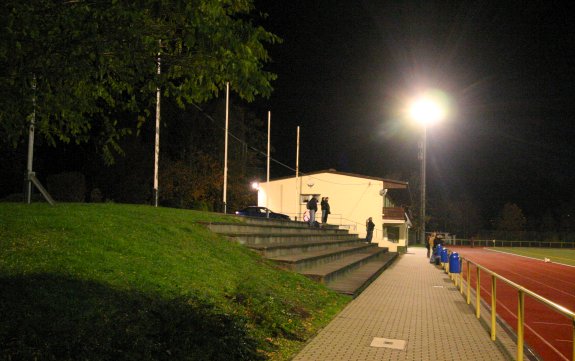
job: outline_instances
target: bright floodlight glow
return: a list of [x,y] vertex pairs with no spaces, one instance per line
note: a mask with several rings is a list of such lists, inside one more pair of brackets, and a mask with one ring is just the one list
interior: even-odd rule
[[436,123],[440,121],[445,117],[446,113],[446,109],[440,103],[429,97],[421,97],[413,101],[409,109],[409,114],[412,119],[424,126],[430,125]]
[[257,182],[252,182],[251,187],[253,188],[251,189],[258,190],[259,190],[259,183]]
[[451,101],[447,94],[438,89],[427,89],[416,97],[412,98],[410,102],[405,105],[406,116],[421,126],[425,127],[446,119],[451,111]]

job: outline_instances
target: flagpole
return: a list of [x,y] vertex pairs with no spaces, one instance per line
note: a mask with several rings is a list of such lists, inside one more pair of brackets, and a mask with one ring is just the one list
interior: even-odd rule
[[301,212],[301,198],[300,200],[301,194],[299,176],[299,159],[300,137],[300,128],[301,127],[297,126],[297,130],[296,151],[296,179],[295,177],[296,182],[297,204],[296,210],[297,210],[296,220],[297,220],[297,216],[299,216]]
[[228,159],[228,136],[229,114],[229,81],[226,84],[226,100],[225,123],[225,148],[224,153],[225,151],[224,162],[224,175],[223,196],[223,200],[224,214],[227,213],[227,179],[228,167],[227,163]]
[[[158,206],[159,180],[159,152],[160,130],[160,98],[161,100],[160,88],[161,87],[157,86],[156,93],[156,118],[155,137],[154,160],[154,179],[153,190],[154,196],[154,206],[157,207]],[[157,65],[157,74],[159,79],[161,72],[161,65],[160,52],[158,52]],[[159,46],[161,50],[161,40],[159,40]]]
[[[269,196],[269,192],[270,186],[269,188],[270,176],[270,143],[271,121],[271,111],[268,111],[268,124],[267,145],[267,165],[266,192],[266,208],[270,209],[269,208],[269,204],[268,202]],[[266,217],[269,218],[269,212],[266,212]]]

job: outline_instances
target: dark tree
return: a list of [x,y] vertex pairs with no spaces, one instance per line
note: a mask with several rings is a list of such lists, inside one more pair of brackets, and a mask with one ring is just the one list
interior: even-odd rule
[[[232,0],[223,2],[215,0],[183,1],[156,0],[128,1],[66,1],[36,0],[26,1],[8,0],[1,3],[0,80],[3,86],[0,90],[0,139],[15,146],[25,138],[33,108],[31,99],[36,98],[36,131],[53,146],[58,142],[84,143],[91,139],[96,140],[107,161],[113,161],[113,152],[120,152],[119,139],[152,118],[157,87],[161,88],[163,97],[173,99],[178,106],[206,101],[219,94],[229,80],[232,90],[241,98],[251,102],[256,96],[269,96],[274,75],[264,70],[263,65],[270,59],[264,45],[280,40],[250,20],[254,7],[252,0]],[[162,75],[157,75],[157,54],[161,55]]]

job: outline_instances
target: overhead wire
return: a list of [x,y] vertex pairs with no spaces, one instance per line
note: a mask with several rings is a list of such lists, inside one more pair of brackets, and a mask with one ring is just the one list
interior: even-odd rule
[[[320,180],[327,183],[340,185],[347,186],[360,186],[371,185],[372,182],[360,183],[343,183],[325,180],[306,173],[300,171],[301,176],[307,176],[311,178],[316,180]],[[257,154],[262,155],[267,157],[267,152],[262,151],[251,145],[228,130],[228,135]],[[192,102],[191,105],[195,107],[200,113],[213,123],[215,127],[225,132],[225,128],[218,124],[218,123],[211,115],[207,113],[198,105]],[[270,160],[277,164],[287,169],[295,172],[296,169],[270,156]]]
[[[244,140],[238,137],[228,130],[228,134],[229,136],[256,153],[256,154],[263,155],[267,157],[267,152],[262,151],[249,144]],[[192,105],[204,116],[212,122],[214,126],[225,132],[225,128],[219,125],[215,119],[209,114],[205,112],[202,108],[195,103],[191,102]],[[296,170],[288,165],[270,156],[270,160],[290,170],[295,172]]]

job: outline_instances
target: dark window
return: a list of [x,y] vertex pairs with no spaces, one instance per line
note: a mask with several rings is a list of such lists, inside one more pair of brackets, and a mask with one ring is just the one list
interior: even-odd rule
[[400,228],[398,227],[392,227],[388,226],[387,228],[386,226],[388,241],[395,242],[393,243],[399,242]]

